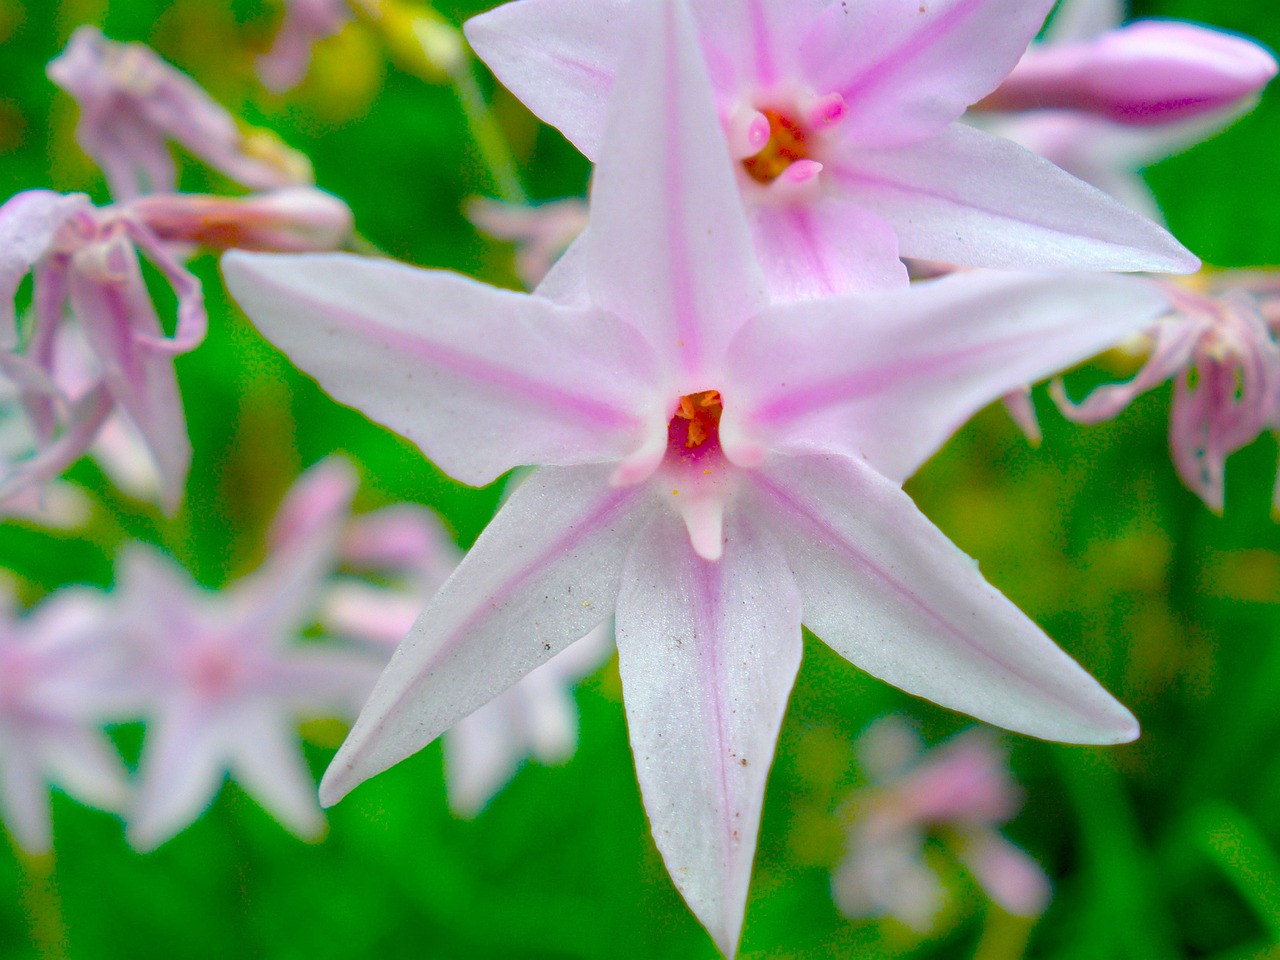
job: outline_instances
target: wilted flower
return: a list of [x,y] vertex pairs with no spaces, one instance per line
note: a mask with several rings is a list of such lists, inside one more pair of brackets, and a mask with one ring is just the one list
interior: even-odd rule
[[1150,322],[1164,302],[1150,282],[1132,278],[963,275],[883,296],[771,304],[758,264],[689,10],[682,1],[633,4],[624,26],[636,43],[619,75],[594,186],[591,225],[534,295],[498,290],[456,275],[350,256],[286,257],[234,254],[222,261],[231,291],[271,339],[338,396],[407,436],[458,480],[484,485],[518,464],[541,464],[515,491],[400,646],[321,786],[326,803],[411,754],[615,613],[621,676],[637,773],[654,837],[676,884],[726,954],[738,942],[768,769],[801,654],[801,619],[841,654],[875,675],[943,704],[1036,736],[1111,744],[1137,735],[1132,716],[979,575],[975,565],[927,521],[898,486],[970,414],[1011,389],[1073,363]]
[[[967,106],[987,96],[1014,67],[1053,4],[1053,0],[935,0],[917,5],[888,0],[766,0],[736,4],[693,0],[720,116],[729,141],[758,256],[775,295],[804,296],[905,286],[907,278],[900,255],[981,268],[1191,271],[1197,263],[1173,238],[1014,144],[957,123]],[[475,49],[508,88],[594,160],[600,153],[608,96],[626,42],[626,11],[635,0],[518,0],[469,21],[465,30]]]
[[478,198],[467,205],[467,217],[480,229],[494,237],[514,243],[516,247],[515,266],[517,275],[531,289],[537,286],[550,270],[555,262],[581,233],[587,223],[587,206],[583,200],[567,199],[531,206],[525,206]]
[[70,587],[52,596],[26,616],[16,616],[8,594],[0,599],[0,814],[17,846],[32,856],[46,853],[53,847],[48,788],[57,786],[85,804],[119,812],[127,800],[126,776],[116,752],[100,729],[115,709],[106,694],[114,686],[120,666],[112,649],[104,598],[90,591]]
[[291,831],[308,839],[320,835],[325,824],[315,799],[315,786],[298,745],[296,730],[300,718],[355,715],[363,701],[383,661],[369,652],[320,641],[299,642],[303,630],[314,621],[324,581],[334,565],[337,547],[333,525],[321,522],[276,547],[255,573],[215,592],[200,588],[177,564],[150,548],[135,545],[122,556],[117,578],[119,613],[133,662],[135,695],[148,724],[140,765],[138,797],[128,816],[130,843],[144,851],[158,846],[196,819],[214,797],[227,773]]
[[334,35],[351,20],[350,6],[344,0],[285,0],[285,15],[271,50],[258,59],[258,73],[263,85],[273,92],[282,93],[298,85],[305,76],[311,60],[313,46],[319,41]]
[[1202,293],[1184,285],[1167,285],[1172,310],[1151,328],[1151,355],[1130,383],[1099,387],[1079,404],[1070,402],[1060,382],[1054,385],[1055,398],[1064,415],[1078,423],[1097,423],[1115,418],[1141,394],[1170,379],[1175,381],[1170,427],[1170,444],[1176,469],[1183,482],[1213,510],[1220,512],[1224,505],[1225,459],[1268,430],[1280,429],[1280,348],[1260,308],[1259,300],[1245,289],[1230,289],[1230,280],[1219,283],[1220,294]]
[[1276,74],[1277,64],[1268,51],[1245,39],[1193,24],[1168,21],[1142,21],[1122,28],[1123,4],[1114,0],[1063,0],[1043,42],[1034,43],[1007,80],[969,116],[989,131],[1013,140],[1146,215],[1161,219],[1156,202],[1137,171],[1210,137],[1239,116]]
[[65,51],[48,65],[49,78],[74,97],[82,110],[77,136],[83,149],[103,170],[114,199],[127,200],[146,193],[168,193],[177,187],[177,175],[168,142],[173,141],[236,182],[255,190],[267,190],[310,182],[312,175],[309,161],[265,131],[242,131],[232,116],[192,80],[142,44],[112,42],[94,27],[82,26],[75,31]]
[[1033,917],[1044,911],[1051,893],[1048,879],[1038,864],[999,833],[997,828],[1016,814],[1022,798],[992,737],[984,731],[972,730],[926,752],[912,730],[898,720],[878,722],[859,743],[863,768],[875,784],[856,797],[845,856],[833,874],[832,891],[839,909],[851,918],[891,916],[920,933],[927,933],[933,926],[945,896],[944,884],[924,856],[926,840],[933,836],[961,863],[992,900],[1012,914]]

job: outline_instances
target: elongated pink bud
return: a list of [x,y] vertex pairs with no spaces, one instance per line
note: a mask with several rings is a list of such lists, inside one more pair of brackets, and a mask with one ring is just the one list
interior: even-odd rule
[[1248,40],[1192,24],[1147,20],[1105,33],[1093,41],[1032,47],[1002,85],[978,107],[987,110],[1016,111],[1042,109],[1068,109],[1097,114],[1122,123],[1140,125],[1173,123],[1226,109],[1256,96],[1277,73],[1277,62],[1267,50]]
[[352,214],[344,202],[322,191],[307,187],[293,187],[243,198],[179,194],[150,195],[134,201],[128,209],[159,238],[168,242],[197,243],[216,250],[237,249],[273,252],[299,252],[332,250],[340,247],[353,227]]

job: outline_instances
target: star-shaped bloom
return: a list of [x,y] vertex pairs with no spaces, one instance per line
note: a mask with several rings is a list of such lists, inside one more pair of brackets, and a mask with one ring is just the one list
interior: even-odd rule
[[1161,219],[1157,204],[1137,171],[1207,139],[1228,125],[1249,108],[1278,71],[1275,59],[1267,50],[1249,40],[1197,25],[1172,21],[1142,21],[1123,27],[1124,4],[1115,0],[1063,0],[1043,41],[1033,43],[1015,70],[992,95],[980,103],[971,119],[990,132],[1011,139],[1153,219]]
[[17,846],[32,856],[50,852],[53,841],[49,800],[49,786],[57,786],[88,805],[112,811],[121,810],[128,799],[125,772],[101,725],[112,717],[112,705],[104,693],[114,685],[119,665],[110,643],[105,599],[92,592],[71,587],[49,598],[27,616],[16,616],[6,595],[0,602],[0,814]]
[[[1176,469],[1183,482],[1213,510],[1221,513],[1225,499],[1225,464],[1228,457],[1269,430],[1280,430],[1280,349],[1258,297],[1228,276],[1215,282],[1216,290],[1198,291],[1187,286],[1169,284],[1171,310],[1151,329],[1152,350],[1142,369],[1127,383],[1099,387],[1079,403],[1070,402],[1060,382],[1054,383],[1054,395],[1061,411],[1077,423],[1098,423],[1115,418],[1141,394],[1171,379],[1175,384],[1170,423],[1170,444]],[[1280,511],[1280,490],[1277,486],[1276,505]]]
[[304,78],[311,61],[313,46],[319,41],[335,35],[351,20],[351,10],[346,0],[286,0],[284,16],[272,48],[258,60],[258,74],[264,86],[275,93],[283,93],[297,86]]
[[859,745],[863,766],[875,784],[857,797],[845,855],[832,876],[832,891],[838,906],[849,917],[891,916],[922,934],[932,930],[945,895],[943,883],[924,857],[925,838],[936,836],[994,901],[1011,914],[1035,917],[1047,906],[1051,891],[1048,879],[1035,861],[999,833],[998,827],[1015,816],[1022,798],[995,743],[985,731],[969,731],[926,753],[912,730],[899,721],[885,720],[874,725]]
[[[381,585],[351,575],[325,584],[318,620],[328,635],[365,642],[386,658],[407,635],[423,609],[460,562],[461,554],[433,513],[426,508],[403,503],[353,517],[348,510],[354,478],[344,462],[333,458],[314,468],[298,482],[279,515],[271,540],[278,546],[308,531],[323,528],[340,530],[338,558],[346,572],[378,575]],[[577,682],[597,669],[613,650],[611,631],[603,624],[452,727],[444,735],[446,789],[451,807],[462,816],[475,816],[511,780],[526,757],[550,765],[567,762],[577,743],[577,710],[570,691]]]
[[47,66],[50,79],[77,100],[81,113],[77,134],[81,147],[102,168],[114,199],[125,201],[146,193],[168,193],[177,187],[177,175],[168,142],[174,142],[235,181],[253,190],[267,190],[311,182],[312,174],[309,161],[264,131],[243,131],[232,116],[191,79],[143,44],[112,42],[93,26],[78,27],[65,50]]
[[334,529],[319,523],[274,549],[256,573],[217,592],[202,589],[170,559],[148,548],[135,547],[124,555],[118,577],[119,604],[133,658],[136,694],[147,720],[136,801],[128,815],[129,842],[143,851],[157,847],[195,820],[212,801],[227,773],[291,831],[307,839],[319,836],[324,826],[312,779],[297,742],[296,728],[301,717],[352,717],[361,705],[383,661],[367,652],[322,642],[299,643],[300,634],[313,620],[323,582],[335,562]]
[[882,296],[772,303],[756,259],[690,11],[683,2],[635,3],[626,25],[635,45],[623,62],[594,184],[588,230],[533,295],[498,290],[460,276],[356,256],[227,256],[223,268],[233,294],[269,337],[334,395],[409,437],[452,476],[481,485],[522,463],[541,465],[514,492],[398,649],[321,786],[326,804],[420,748],[613,615],[631,742],[654,837],[678,888],[727,954],[738,942],[768,769],[801,654],[801,622],[854,664],[920,696],[1030,735],[1076,742],[1116,743],[1137,735],[1134,718],[1009,601],[916,508],[898,485],[971,413],[1009,390],[1079,360],[1148,323],[1164,305],[1159,289],[1137,278],[964,275]]
[[[720,116],[727,132],[758,255],[774,293],[789,297],[905,286],[908,278],[899,256],[970,266],[1013,269],[1194,270],[1197,261],[1166,233],[1016,145],[957,122],[969,105],[987,96],[1016,65],[1054,0],[858,0],[748,0],[739,3],[693,0]],[[626,39],[627,10],[637,0],[518,0],[469,21],[465,32],[479,54],[508,88],[594,160],[600,154],[608,96]]]

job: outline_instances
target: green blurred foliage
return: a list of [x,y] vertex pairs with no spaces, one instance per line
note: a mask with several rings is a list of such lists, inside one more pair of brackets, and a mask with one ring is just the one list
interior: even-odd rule
[[[1260,958],[1280,955],[1280,533],[1268,510],[1277,449],[1265,439],[1230,462],[1226,515],[1215,517],[1176,481],[1166,450],[1167,390],[1144,397],[1116,423],[1088,429],[1064,423],[1039,390],[1045,442],[1032,450],[998,409],[984,412],[909,485],[923,510],[980,562],[987,575],[1138,714],[1145,730],[1138,744],[1104,751],[1006,738],[1028,804],[1009,832],[1055,876],[1056,900],[1035,927],[1000,913],[955,869],[941,931],[924,940],[893,924],[844,920],[829,899],[829,871],[842,854],[842,819],[859,780],[851,743],[875,716],[900,711],[935,741],[968,723],[869,679],[810,637],[773,769],[741,955],[752,958],[941,957],[1158,960],[1165,957]],[[463,958],[715,957],[713,946],[673,889],[649,836],[631,763],[615,665],[581,686],[582,739],[576,758],[563,768],[527,767],[475,822],[456,821],[445,806],[438,745],[371,782],[332,812],[328,839],[313,846],[292,839],[232,785],[198,823],[150,857],[131,853],[115,818],[57,800],[57,867],[0,853],[0,960],[63,956],[96,960],[400,957]],[[364,236],[396,257],[516,286],[508,249],[479,237],[459,212],[465,197],[493,191],[452,94],[384,63],[378,41],[361,25],[322,45],[308,83],[288,97],[272,98],[254,84],[253,56],[268,45],[280,11],[256,0],[0,0],[0,196],[41,185],[106,197],[100,176],[74,144],[75,107],[45,79],[44,66],[78,23],[98,23],[114,38],[147,40],[248,121],[274,130],[313,159],[319,184],[350,202]],[[334,450],[348,454],[362,470],[361,509],[408,499],[434,507],[466,546],[490,519],[500,493],[453,484],[408,444],[329,400],[262,339],[227,300],[212,257],[197,260],[214,320],[207,344],[178,363],[196,456],[185,506],[171,519],[118,493],[89,461],[70,474],[97,502],[85,530],[57,535],[17,523],[0,526],[0,566],[14,571],[28,603],[66,583],[110,584],[115,551],[130,538],[159,542],[213,587],[249,570],[261,559],[263,528],[297,472]],[[1280,191],[1275,190],[1280,97],[1274,95],[1227,133],[1149,172],[1176,234],[1220,267],[1280,263]],[[501,90],[491,92],[534,198],[580,194],[588,179],[587,163]],[[1196,19],[1248,33],[1280,48],[1280,15],[1273,0],[1146,0],[1135,13]],[[192,161],[184,166],[184,188],[223,190],[227,185]],[[317,776],[337,744],[318,729],[308,748]],[[490,3],[456,0],[437,8],[456,24]],[[1097,369],[1076,374],[1085,382],[1115,373]]]

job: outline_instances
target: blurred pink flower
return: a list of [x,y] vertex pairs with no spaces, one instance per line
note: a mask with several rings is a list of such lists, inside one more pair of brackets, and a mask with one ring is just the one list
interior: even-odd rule
[[[61,473],[98,439],[104,462],[141,492],[154,492],[171,512],[181,499],[191,454],[173,363],[174,356],[196,348],[205,336],[207,321],[200,284],[178,258],[186,244],[282,251],[327,249],[340,245],[352,227],[350,210],[339,200],[313,188],[296,187],[241,199],[171,194],[150,196],[98,209],[84,195],[35,190],[18,193],[0,208],[0,391],[14,392],[30,420],[32,441],[27,450],[0,446],[0,503]],[[166,337],[141,271],[139,252],[169,281],[178,300],[175,335]],[[14,307],[17,290],[27,273],[34,279],[31,321],[20,331]],[[135,427],[154,466],[138,463],[136,439],[127,435]]]
[[923,857],[926,838],[934,835],[965,867],[990,898],[1011,914],[1034,917],[1045,910],[1051,895],[1049,880],[1036,862],[998,833],[997,828],[1016,814],[1022,800],[993,738],[984,731],[970,731],[926,752],[906,724],[894,719],[877,722],[860,744],[864,769],[876,785],[858,795],[845,856],[831,877],[833,894],[839,909],[851,918],[890,916],[922,934],[931,931],[945,896],[942,881]]
[[104,694],[114,683],[120,666],[112,649],[105,599],[95,592],[71,587],[55,594],[26,616],[15,615],[8,595],[0,599],[0,814],[17,846],[31,856],[50,852],[53,841],[49,800],[49,786],[57,786],[84,803],[106,810],[122,811],[128,797],[125,773],[116,752],[99,727],[113,716],[114,706]]
[[272,49],[258,59],[258,74],[264,86],[275,93],[283,93],[297,86],[304,79],[312,57],[312,48],[316,43],[337,33],[351,20],[350,5],[344,0],[285,0],[285,14]]
[[323,521],[300,530],[286,542],[277,545],[256,572],[217,592],[201,589],[182,568],[154,550],[136,545],[122,556],[117,579],[119,613],[132,656],[135,698],[148,724],[139,770],[139,791],[128,817],[130,842],[141,851],[155,848],[194,821],[214,798],[227,772],[289,830],[305,838],[316,838],[324,828],[313,781],[297,743],[296,727],[300,718],[356,715],[383,662],[367,651],[319,641],[299,642],[302,630],[314,621],[324,583],[336,560],[338,530]]
[[75,98],[82,111],[77,136],[83,149],[103,170],[113,197],[124,202],[143,194],[172,192],[177,186],[177,175],[168,142],[173,141],[236,182],[260,191],[311,182],[311,166],[305,157],[263,134],[247,135],[229,113],[192,80],[142,44],[113,42],[92,26],[81,26],[74,32],[64,52],[48,64],[50,79]]
[[530,290],[536,287],[587,225],[587,206],[584,200],[566,199],[533,206],[524,206],[476,197],[467,207],[467,216],[479,229],[494,237],[514,243],[516,247],[515,267],[517,274]]
[[[325,585],[318,620],[328,635],[362,641],[388,656],[403,640],[424,608],[456,567],[462,555],[431,510],[405,503],[351,517],[341,493],[350,475],[340,460],[332,460],[309,471],[283,508],[272,539],[278,543],[311,526],[337,524],[342,530],[338,555],[344,568],[356,574],[377,574],[383,585],[347,576]],[[511,779],[527,756],[549,765],[566,762],[576,750],[577,718],[571,691],[574,684],[600,667],[613,650],[611,630],[602,625],[444,732],[445,774],[450,805],[461,816],[475,816]]]
[[321,785],[326,804],[414,752],[614,614],[633,754],[654,837],[677,887],[727,955],[738,943],[769,764],[801,654],[801,619],[843,656],[884,680],[994,723],[1050,739],[1113,744],[1137,736],[1134,718],[1009,601],[913,505],[899,486],[970,414],[1018,385],[1062,369],[1147,324],[1164,305],[1157,288],[1137,278],[962,275],[886,295],[772,304],[757,262],[690,11],[683,2],[634,3],[623,27],[636,44],[622,66],[593,188],[591,224],[534,295],[494,289],[465,277],[355,256],[228,255],[222,265],[232,293],[265,333],[334,395],[402,433],[458,480],[481,486],[520,464],[542,465],[520,485],[422,615],[395,655]]
[[[1185,484],[1216,512],[1223,510],[1225,461],[1231,454],[1254,441],[1264,431],[1280,429],[1280,347],[1260,307],[1260,300],[1243,287],[1233,289],[1229,278],[1217,282],[1217,293],[1202,293],[1183,285],[1167,284],[1171,310],[1151,328],[1151,355],[1132,381],[1098,388],[1080,403],[1071,402],[1060,382],[1054,384],[1054,397],[1065,416],[1078,423],[1097,423],[1115,418],[1141,394],[1170,379],[1175,381],[1170,427],[1170,444],[1176,469]],[[1280,488],[1275,503],[1280,510]]]
[[1154,198],[1137,171],[1211,137],[1249,108],[1277,70],[1275,59],[1262,47],[1247,40],[1194,24],[1169,21],[1142,21],[1122,28],[1124,3],[1113,0],[1063,0],[1042,42],[1033,43],[1016,69],[993,95],[978,105],[969,118],[989,132],[1009,138],[1155,220],[1162,219]]
[[[993,268],[1133,270],[1189,272],[1198,262],[1169,235],[1008,141],[957,123],[968,105],[988,95],[1019,61],[1054,0],[935,0],[917,5],[888,0],[754,0],[738,3],[692,0],[720,116],[727,135],[758,256],[775,295],[797,297],[900,287],[908,282],[900,256]],[[479,54],[507,87],[593,159],[598,158],[605,133],[608,98],[628,36],[624,28],[633,0],[517,0],[468,21],[465,32]]]

